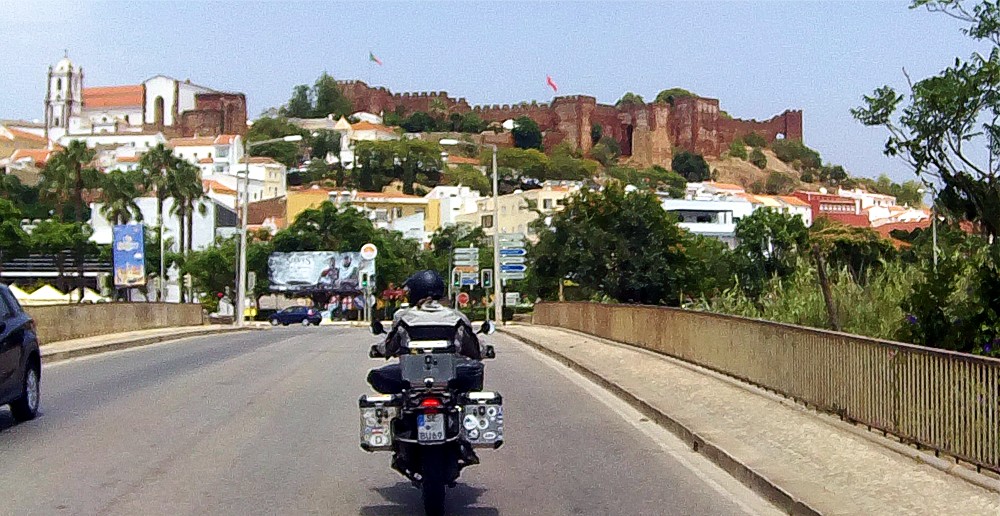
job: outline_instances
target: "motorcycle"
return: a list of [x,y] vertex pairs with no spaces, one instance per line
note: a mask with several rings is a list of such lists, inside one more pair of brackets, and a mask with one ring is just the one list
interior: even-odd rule
[[[361,448],[368,452],[389,451],[393,453],[391,467],[421,489],[425,513],[429,516],[443,515],[446,488],[455,486],[463,468],[480,463],[475,449],[499,449],[503,443],[503,415],[501,394],[483,390],[483,365],[481,361],[466,358],[459,354],[462,338],[473,338],[478,347],[478,336],[495,333],[494,324],[487,320],[477,332],[462,320],[453,326],[400,324],[388,338],[399,339],[398,352],[386,357],[375,344],[369,352],[370,358],[399,358],[399,363],[370,371],[368,381],[380,395],[363,395],[359,400],[361,420]],[[494,348],[488,345],[481,347],[483,359],[495,358]],[[373,321],[372,334],[379,335],[386,333],[380,321]]]

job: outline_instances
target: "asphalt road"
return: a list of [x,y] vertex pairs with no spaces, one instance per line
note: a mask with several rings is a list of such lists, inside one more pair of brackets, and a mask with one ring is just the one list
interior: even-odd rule
[[[358,448],[357,396],[369,391],[364,379],[366,370],[381,363],[367,358],[366,351],[375,338],[360,330],[343,327],[296,327],[190,339],[52,364],[42,370],[42,415],[35,421],[15,426],[6,409],[0,409],[0,514],[301,514],[386,515],[421,514],[419,492],[390,469],[388,453],[367,454]],[[667,515],[777,514],[771,506],[616,398],[541,354],[508,338],[496,334],[497,360],[487,362],[486,387],[504,394],[506,445],[498,451],[481,450],[482,464],[466,469],[459,486],[448,491],[448,506],[455,515]]]

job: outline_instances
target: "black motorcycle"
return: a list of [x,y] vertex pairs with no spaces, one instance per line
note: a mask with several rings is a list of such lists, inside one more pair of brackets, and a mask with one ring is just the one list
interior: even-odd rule
[[[476,333],[463,320],[452,326],[399,324],[386,339],[397,339],[392,356],[385,356],[376,344],[368,353],[371,358],[399,358],[399,362],[371,371],[368,376],[369,383],[381,396],[363,395],[359,401],[361,420],[361,447],[368,452],[393,451],[391,467],[421,489],[426,515],[433,516],[443,515],[446,487],[454,487],[463,468],[480,462],[475,449],[498,449],[503,443],[503,422],[502,399],[499,393],[483,391],[483,363],[460,355],[464,339],[478,339],[477,335],[492,334],[496,327],[487,320]],[[482,358],[495,358],[493,346],[482,346]],[[386,333],[379,321],[373,321],[372,332],[377,335]]]

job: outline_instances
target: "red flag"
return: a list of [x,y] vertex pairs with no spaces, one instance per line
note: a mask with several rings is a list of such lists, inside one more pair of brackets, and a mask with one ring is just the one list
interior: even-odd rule
[[558,91],[558,87],[554,81],[551,77],[547,75],[546,77],[546,81],[549,86],[556,92]]

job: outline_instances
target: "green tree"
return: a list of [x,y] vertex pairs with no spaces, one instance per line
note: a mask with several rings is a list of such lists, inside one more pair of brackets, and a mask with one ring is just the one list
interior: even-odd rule
[[853,278],[855,283],[865,285],[872,274],[881,270],[887,262],[896,258],[896,251],[890,242],[868,228],[845,225],[826,218],[819,218],[810,229],[810,240],[819,245],[827,263],[833,269],[846,268]]
[[325,160],[327,155],[331,153],[337,156],[341,150],[341,137],[339,133],[327,130],[318,130],[309,139],[310,154],[313,161],[318,160]]
[[5,199],[0,199],[0,272],[4,261],[26,255],[28,250],[28,236],[21,225],[23,215],[21,211],[12,201]]
[[537,123],[529,117],[525,116],[521,116],[514,120],[514,127],[512,131],[515,146],[522,149],[535,149],[542,150],[543,135]]
[[599,163],[592,160],[578,158],[575,153],[575,149],[566,144],[560,144],[553,149],[549,164],[549,168],[547,178],[558,180],[583,180],[593,178],[596,174],[599,167]]
[[620,145],[614,138],[606,137],[600,140],[591,150],[590,154],[592,158],[606,167],[613,165],[617,160],[621,153]]
[[771,171],[768,175],[765,181],[764,188],[765,193],[769,195],[785,195],[791,193],[797,185],[796,179],[783,173],[776,171]]
[[82,260],[82,253],[95,252],[97,248],[89,241],[94,231],[88,224],[69,222],[64,222],[50,219],[39,222],[32,231],[27,241],[30,249],[36,253],[53,257],[57,267],[57,288],[63,291],[68,290],[65,278],[65,271],[66,259],[76,254]]
[[[254,121],[252,126],[248,129],[246,140],[250,143],[293,135],[300,135],[306,139],[310,138],[309,132],[289,122],[284,118],[277,118],[263,117]],[[250,154],[254,156],[263,156],[270,157],[290,168],[295,167],[299,162],[302,156],[302,146],[297,142],[289,142],[282,141],[252,147]]]
[[334,78],[324,71],[317,79],[313,86],[312,97],[314,102],[312,113],[313,117],[320,118],[326,117],[331,114],[336,118],[350,115],[353,111],[353,107],[351,101],[344,96],[339,86]]
[[460,123],[457,129],[458,131],[468,133],[475,133],[477,134],[485,131],[488,125],[476,112],[468,112],[461,115]]
[[759,134],[755,132],[751,132],[743,137],[743,141],[749,146],[755,148],[762,148],[767,146],[767,142],[765,138]]
[[489,196],[492,192],[492,186],[491,179],[474,167],[467,164],[461,164],[456,167],[448,169],[445,174],[449,184],[466,186],[484,196]]
[[417,139],[404,139],[387,141],[369,141],[359,142],[355,149],[357,166],[354,171],[357,175],[360,188],[366,191],[379,191],[394,180],[400,180],[403,185],[403,193],[414,194],[414,183],[429,186],[434,186],[440,183],[443,167],[440,144]]
[[730,143],[728,154],[731,157],[746,160],[749,158],[747,153],[746,146],[742,139],[737,139]]
[[757,299],[763,291],[766,283],[773,277],[784,278],[789,276],[795,271],[797,259],[807,250],[809,233],[800,217],[782,214],[767,208],[754,210],[751,215],[740,220],[737,224],[735,234],[738,244],[733,253],[734,269],[740,287],[746,295],[752,299]]
[[698,182],[707,180],[711,178],[709,167],[703,156],[685,151],[682,151],[674,155],[671,165],[672,169],[690,182]]
[[773,151],[778,159],[793,166],[796,169],[801,171],[818,169],[822,164],[820,154],[816,151],[808,147],[798,140],[780,139],[773,142],[771,146]]
[[605,172],[608,176],[619,181],[623,184],[657,189],[665,188],[671,198],[684,198],[687,182],[684,177],[673,171],[669,171],[659,166],[653,166],[647,169],[639,170],[629,167],[612,167]]
[[683,98],[697,97],[697,95],[685,89],[674,87],[676,88],[671,88],[660,91],[656,97],[655,102],[660,103],[667,103],[673,105],[675,100]]
[[296,118],[308,118],[312,116],[314,110],[313,105],[312,93],[308,85],[303,84],[295,86],[291,97],[286,106],[281,109],[282,116]]
[[101,198],[102,204],[100,210],[102,215],[113,224],[126,224],[133,220],[142,222],[142,213],[136,201],[142,194],[142,187],[144,179],[142,174],[139,170],[125,171],[116,169],[109,172],[104,176]]
[[497,162],[499,167],[512,169],[516,171],[523,177],[528,177],[543,180],[547,178],[549,174],[549,169],[551,165],[549,157],[542,152],[536,149],[503,148],[498,150]]
[[749,158],[750,163],[758,168],[763,170],[767,165],[767,159],[759,147],[754,147],[751,152]]
[[626,92],[615,104],[616,107],[637,107],[644,106],[645,103],[641,95],[636,94],[631,92]]
[[540,232],[539,243],[532,249],[533,265],[541,283],[551,290],[565,277],[590,288],[596,296],[604,296],[622,302],[678,305],[686,277],[687,259],[683,251],[686,236],[661,207],[659,199],[651,193],[642,191],[627,192],[619,185],[611,183],[601,192],[585,190],[571,199],[565,209],[552,217],[551,228]]

